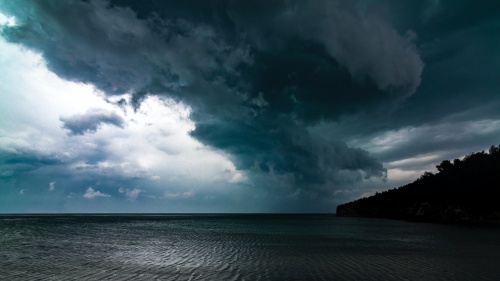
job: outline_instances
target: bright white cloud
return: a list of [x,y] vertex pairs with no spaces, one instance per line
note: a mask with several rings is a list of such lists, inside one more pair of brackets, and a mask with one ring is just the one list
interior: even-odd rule
[[0,14],[0,26],[7,26],[9,27],[17,25],[17,23],[15,17],[11,16],[7,16],[1,13]]
[[70,115],[76,112],[82,112],[91,107],[96,107],[112,109],[114,108],[101,99],[92,86],[62,80],[48,70],[42,58],[36,53],[23,49],[16,45],[7,43],[0,38],[0,98],[0,114],[2,118],[0,118],[0,148],[4,151],[16,152],[34,148],[39,152],[45,154],[58,153],[67,146],[60,143],[65,139],[59,118],[63,115]]
[[90,199],[98,197],[111,197],[111,195],[103,193],[99,191],[94,190],[92,187],[89,187],[86,191],[83,196],[85,198]]
[[[28,152],[34,154],[56,158],[66,165],[67,171],[73,176],[82,178],[100,176],[115,179],[137,178],[146,180],[142,188],[130,190],[126,198],[133,201],[149,189],[160,189],[164,186],[190,186],[190,188],[208,188],[226,183],[239,183],[246,179],[245,175],[235,167],[225,154],[213,151],[188,135],[196,126],[189,118],[192,109],[181,103],[158,96],[146,98],[136,111],[130,104],[131,94],[111,97],[107,97],[90,85],[63,80],[48,70],[43,58],[38,54],[6,42],[0,38],[0,117],[0,151],[17,154]],[[95,108],[117,116],[123,120],[123,126],[101,126],[97,130],[81,135],[68,135],[61,121],[61,116],[73,116],[85,113]],[[115,105],[121,99],[127,100],[128,105]],[[1,175],[8,175],[12,171],[0,170]],[[49,191],[55,190],[55,182],[49,185]],[[85,199],[95,193],[86,192]],[[193,196],[188,193],[179,197]]]

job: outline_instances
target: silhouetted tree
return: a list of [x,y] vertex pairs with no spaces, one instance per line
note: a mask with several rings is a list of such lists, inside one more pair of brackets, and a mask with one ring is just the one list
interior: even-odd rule
[[447,171],[445,170],[450,170],[453,166],[453,164],[448,160],[443,160],[440,164],[436,166],[437,170],[440,172]]
[[438,173],[425,172],[420,178],[412,183],[371,196],[338,206],[337,211],[338,216],[360,216],[431,221],[500,221],[500,205],[498,201],[500,197],[500,145],[491,147],[487,154],[483,151],[469,154],[462,160],[456,159],[452,162],[444,159],[437,167]]

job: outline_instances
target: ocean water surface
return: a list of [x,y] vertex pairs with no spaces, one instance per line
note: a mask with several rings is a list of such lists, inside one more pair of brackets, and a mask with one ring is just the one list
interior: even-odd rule
[[339,218],[332,215],[0,215],[0,280],[500,280],[500,228],[444,225],[377,219],[349,218]]

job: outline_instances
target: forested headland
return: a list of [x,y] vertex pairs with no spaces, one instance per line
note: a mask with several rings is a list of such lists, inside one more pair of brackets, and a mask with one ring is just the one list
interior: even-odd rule
[[445,160],[436,166],[438,173],[425,172],[419,179],[406,185],[338,206],[337,211],[337,216],[353,216],[386,218],[433,222],[500,222],[500,145],[491,147],[488,152],[483,151],[469,154],[462,159]]

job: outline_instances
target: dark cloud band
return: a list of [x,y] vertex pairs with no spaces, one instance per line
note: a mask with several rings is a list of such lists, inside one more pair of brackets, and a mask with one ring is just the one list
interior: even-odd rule
[[98,109],[89,109],[86,113],[82,114],[78,114],[66,117],[60,117],[60,121],[64,123],[62,127],[68,131],[70,135],[82,135],[88,133],[93,133],[97,131],[102,124],[107,124],[112,125],[118,127],[124,127],[124,121],[122,117],[113,112],[109,112],[104,110]]

